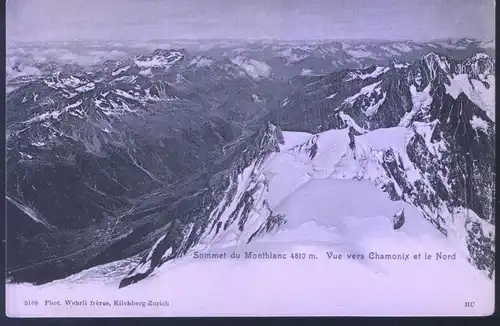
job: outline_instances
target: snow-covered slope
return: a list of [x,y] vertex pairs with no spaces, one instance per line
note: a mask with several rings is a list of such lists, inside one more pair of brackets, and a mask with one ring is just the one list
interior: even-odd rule
[[[13,281],[48,282],[88,269],[65,280],[40,289],[14,285],[13,291],[59,289],[69,282],[105,282],[106,286],[96,285],[96,291],[111,288],[110,295],[150,291],[157,283],[167,291],[182,291],[180,302],[199,290],[201,302],[214,293],[234,297],[233,289],[245,291],[248,280],[267,279],[262,273],[273,276],[272,282],[261,285],[279,299],[282,311],[297,313],[301,308],[291,299],[296,290],[273,287],[283,273],[304,280],[306,275],[318,275],[327,290],[311,285],[311,291],[327,297],[313,308],[300,302],[309,312],[326,313],[325,302],[337,302],[328,295],[342,291],[343,300],[338,307],[360,307],[386,313],[404,289],[428,294],[429,288],[438,288],[444,302],[446,293],[463,292],[480,307],[478,296],[490,289],[495,270],[494,153],[495,123],[493,112],[494,58],[480,53],[463,60],[431,52],[412,62],[396,61],[319,76],[310,73],[282,84],[274,84],[275,66],[242,55],[238,60],[191,57],[181,50],[157,50],[151,55],[104,63],[83,74],[70,69],[34,79],[19,80],[18,89],[9,93],[8,128],[9,204],[14,212],[9,214],[9,241],[20,245],[9,250],[9,276]],[[244,262],[226,261],[213,264],[194,259],[194,253],[217,251],[279,251],[313,253],[319,258],[296,265],[291,261]],[[403,251],[456,253],[456,260],[434,262],[415,275],[426,261],[403,263],[370,260],[369,251]],[[363,282],[349,285],[359,294],[372,281],[394,292],[378,304],[369,303],[370,296],[380,296],[381,287],[360,302],[344,289],[350,270]],[[364,254],[363,261],[336,260],[341,277],[324,270],[331,259],[320,260],[327,252]],[[248,309],[267,313],[264,300],[248,297]],[[373,50],[366,46],[350,45],[344,48],[359,58]],[[205,267],[213,271],[186,282],[181,279]],[[232,313],[200,303],[197,312]],[[402,282],[421,277],[428,280],[422,288],[414,289],[418,282]],[[296,51],[298,61],[311,68],[304,53]],[[77,297],[92,288],[89,284],[75,289]],[[401,43],[391,49],[405,52],[411,44]],[[47,232],[40,220],[56,227],[58,232]],[[200,286],[197,290],[182,289],[183,283]],[[194,283],[203,281],[219,288],[215,290]],[[399,302],[397,313],[411,313]],[[423,305],[427,312],[447,310]],[[303,283],[296,289],[307,292],[309,284]],[[22,221],[28,220],[37,227],[34,231]],[[396,226],[395,219],[405,218],[405,224]],[[209,279],[212,274],[223,275],[223,279]],[[240,275],[233,275],[224,268],[236,270]],[[132,260],[118,261],[133,256]]]
[[[412,206],[400,201],[392,201],[371,182],[310,177],[298,190],[289,189],[289,197],[281,199],[275,198],[276,209],[287,216],[287,223],[274,233],[260,237],[248,244],[235,244],[224,241],[207,247],[202,243],[194,247],[182,258],[166,263],[146,280],[118,290],[117,270],[122,270],[123,263],[97,267],[84,273],[84,283],[78,282],[79,275],[38,287],[27,285],[8,285],[7,295],[13,297],[29,296],[33,300],[47,300],[60,301],[63,307],[35,307],[26,315],[117,316],[224,316],[259,315],[356,315],[485,315],[493,312],[494,296],[492,281],[469,264],[464,256]],[[97,300],[110,302],[111,308],[95,309],[89,305],[63,309],[67,297],[73,300]],[[391,222],[392,214],[403,208],[407,220],[401,229],[394,231]],[[115,306],[115,300],[127,300],[146,303],[145,307],[137,306]],[[168,302],[169,307],[147,306],[150,301]],[[8,314],[16,314],[19,305],[7,306]],[[471,309],[464,308],[464,301],[473,301],[477,304]],[[225,254],[226,258],[203,258],[207,255]],[[398,255],[403,259],[384,259],[379,256]],[[281,255],[280,258],[258,258],[266,253],[270,255]],[[437,259],[438,254],[453,255],[451,259]],[[274,178],[271,182],[286,189],[284,183]],[[271,169],[276,157],[269,159],[268,173]],[[291,163],[293,154],[278,154],[289,157]]]
[[[442,188],[446,190],[446,196],[455,196],[449,183],[457,181],[443,177],[438,171],[429,171],[426,166],[415,160],[415,156],[429,158],[429,164],[436,160],[445,161],[438,155],[448,150],[446,141],[429,143],[427,147],[414,149],[414,144],[427,139],[428,127],[418,124],[412,128],[397,127],[377,130],[355,137],[353,129],[332,130],[315,135],[304,133],[284,132],[284,141],[279,145],[279,149],[260,156],[256,160],[247,161],[247,166],[231,179],[224,196],[210,211],[206,227],[194,230],[192,225],[187,231],[181,246],[168,244],[170,240],[161,238],[150,252],[121,284],[126,285],[137,282],[168,261],[186,255],[194,246],[201,246],[208,249],[217,246],[238,246],[258,241],[259,237],[277,232],[288,227],[297,227],[306,220],[325,225],[334,225],[337,218],[349,217],[380,216],[392,217],[399,208],[392,203],[401,202],[412,205],[414,214],[441,233],[440,239],[448,241],[448,245],[478,269],[491,278],[494,274],[494,226],[457,202],[443,199]],[[384,192],[366,197],[357,187],[368,183]],[[196,232],[197,238],[186,248],[186,239],[192,239]],[[407,226],[410,232],[418,232]],[[332,202],[336,203],[333,207],[329,206]]]
[[[286,224],[293,223],[295,216],[319,214],[318,219],[329,218],[322,216],[321,203],[326,204],[337,196],[343,196],[336,211],[346,210],[346,215],[359,216],[383,211],[387,215],[387,211],[381,210],[377,200],[369,200],[360,195],[358,191],[324,183],[319,180],[367,180],[387,192],[386,197],[406,201],[421,209],[423,216],[429,220],[455,243],[457,250],[461,250],[465,256],[470,257],[467,246],[473,236],[468,231],[471,225],[479,223],[479,237],[488,238],[494,256],[494,226],[478,217],[473,211],[460,207],[452,207],[445,201],[436,197],[436,186],[427,173],[412,161],[406,147],[416,138],[425,136],[426,126],[419,125],[419,129],[409,129],[400,127],[381,129],[358,136],[350,136],[348,129],[329,131],[315,135],[303,133],[285,132],[285,144],[280,146],[280,152],[271,154],[258,169],[253,166],[246,169],[239,180],[237,200],[228,205],[224,214],[213,222],[226,224],[231,213],[235,211],[245,191],[253,190],[253,210],[248,219],[247,225],[252,221],[260,221],[255,225],[260,226],[272,212],[283,216]],[[244,230],[237,230],[239,219],[235,218],[233,224],[220,234],[214,230],[206,236],[207,243],[246,243],[258,230],[245,226]],[[446,151],[446,143],[429,144],[428,151],[434,150],[439,160],[440,152]],[[317,203],[310,206],[304,204],[303,199],[309,196],[317,199]],[[395,169],[402,171],[399,176],[390,164],[397,161],[400,165]],[[447,179],[442,176],[441,183],[450,189]],[[368,206],[365,211],[355,211],[362,204]],[[415,190],[406,192],[404,188],[419,189],[417,194]],[[494,265],[484,270],[489,274]],[[421,200],[426,197],[430,200]],[[290,202],[293,208],[288,207]]]
[[[345,135],[342,144],[350,143],[353,152],[340,161],[347,170],[335,171],[336,176],[352,178],[367,178],[376,182],[396,200],[402,199],[420,208],[426,217],[445,235],[455,238],[466,223],[469,236],[459,236],[458,242],[470,252],[473,263],[489,274],[494,270],[494,236],[478,231],[483,228],[483,222],[494,225],[495,221],[494,205],[495,197],[494,187],[495,123],[491,109],[494,103],[494,67],[495,59],[483,53],[478,53],[468,58],[461,60],[435,53],[429,53],[410,64],[394,63],[385,70],[373,65],[370,69],[343,71],[312,80],[288,96],[284,101],[283,106],[274,113],[274,120],[287,130],[318,132],[352,128],[351,136]],[[460,223],[460,231],[456,231],[455,223]]]

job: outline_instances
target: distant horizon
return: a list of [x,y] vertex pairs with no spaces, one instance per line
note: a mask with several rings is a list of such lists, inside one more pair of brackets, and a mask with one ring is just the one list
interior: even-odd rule
[[48,40],[44,41],[40,40],[11,40],[6,43],[23,43],[27,44],[34,43],[62,43],[83,42],[106,43],[128,43],[141,42],[146,43],[169,42],[229,42],[247,43],[254,42],[302,42],[306,43],[311,42],[391,42],[433,43],[438,42],[468,40],[484,42],[495,42],[495,38],[463,37],[451,37],[449,38],[440,38],[424,40],[404,39],[382,39],[360,38],[344,38],[300,39],[259,38],[176,38],[152,39],[100,39],[84,38],[64,40]]
[[39,1],[18,0],[6,2],[6,37],[9,42],[61,42],[79,39],[95,41],[146,41],[155,39],[170,40],[274,40],[279,41],[372,40],[427,42],[434,40],[460,39],[465,38],[490,40],[495,38],[495,5],[493,0],[334,0],[209,0],[47,0]]

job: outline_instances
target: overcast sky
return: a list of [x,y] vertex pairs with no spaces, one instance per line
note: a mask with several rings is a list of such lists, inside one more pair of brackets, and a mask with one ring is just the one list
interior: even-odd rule
[[274,39],[292,40],[315,39],[402,39],[423,40],[464,37],[494,39],[494,0],[7,0],[7,40],[30,41],[85,39],[134,40],[171,39]]

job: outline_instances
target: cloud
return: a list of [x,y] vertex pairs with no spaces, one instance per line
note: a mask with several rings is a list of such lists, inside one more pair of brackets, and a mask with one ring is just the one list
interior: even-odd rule
[[129,53],[115,49],[109,50],[108,48],[101,45],[100,47],[73,48],[55,47],[50,48],[44,47],[24,47],[11,48],[7,50],[7,66],[13,66],[17,64],[30,65],[52,61],[64,63],[76,63],[84,66],[98,63],[107,60],[114,60],[123,58],[129,56]]
[[271,67],[264,62],[251,59],[247,59],[239,56],[231,60],[233,63],[239,66],[247,72],[253,79],[269,78],[271,73]]

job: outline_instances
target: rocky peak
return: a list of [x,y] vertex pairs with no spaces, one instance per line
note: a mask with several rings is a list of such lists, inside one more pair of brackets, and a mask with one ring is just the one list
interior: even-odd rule
[[186,58],[184,51],[180,50],[162,49],[156,49],[152,54],[148,55],[142,55],[134,57],[134,63],[142,69],[161,68],[167,69],[182,61]]
[[484,80],[486,76],[495,74],[495,59],[491,57],[484,53],[477,53],[469,58],[465,59],[462,65],[460,65],[460,69],[457,73],[465,73],[470,75],[475,78],[480,80]]
[[262,161],[272,152],[279,152],[279,144],[283,144],[284,141],[281,129],[270,122],[266,122],[258,131],[245,142],[245,148],[242,152],[241,158],[237,161],[235,170],[239,173],[250,164],[253,160]]
[[179,56],[186,56],[187,54],[185,50],[183,49],[167,49],[157,48],[152,52],[151,56],[160,56],[164,57]]
[[393,219],[393,228],[396,230],[400,229],[403,225],[405,221],[404,210],[405,209],[402,209],[400,210],[394,214]]
[[[453,73],[454,67],[454,60],[451,58],[444,55],[432,52],[422,56],[415,65],[414,69],[418,71],[420,74],[425,76],[428,81],[427,83],[423,83],[424,85],[431,81],[435,81],[439,83],[446,79],[449,75]],[[418,85],[418,80],[416,80],[416,81]]]

